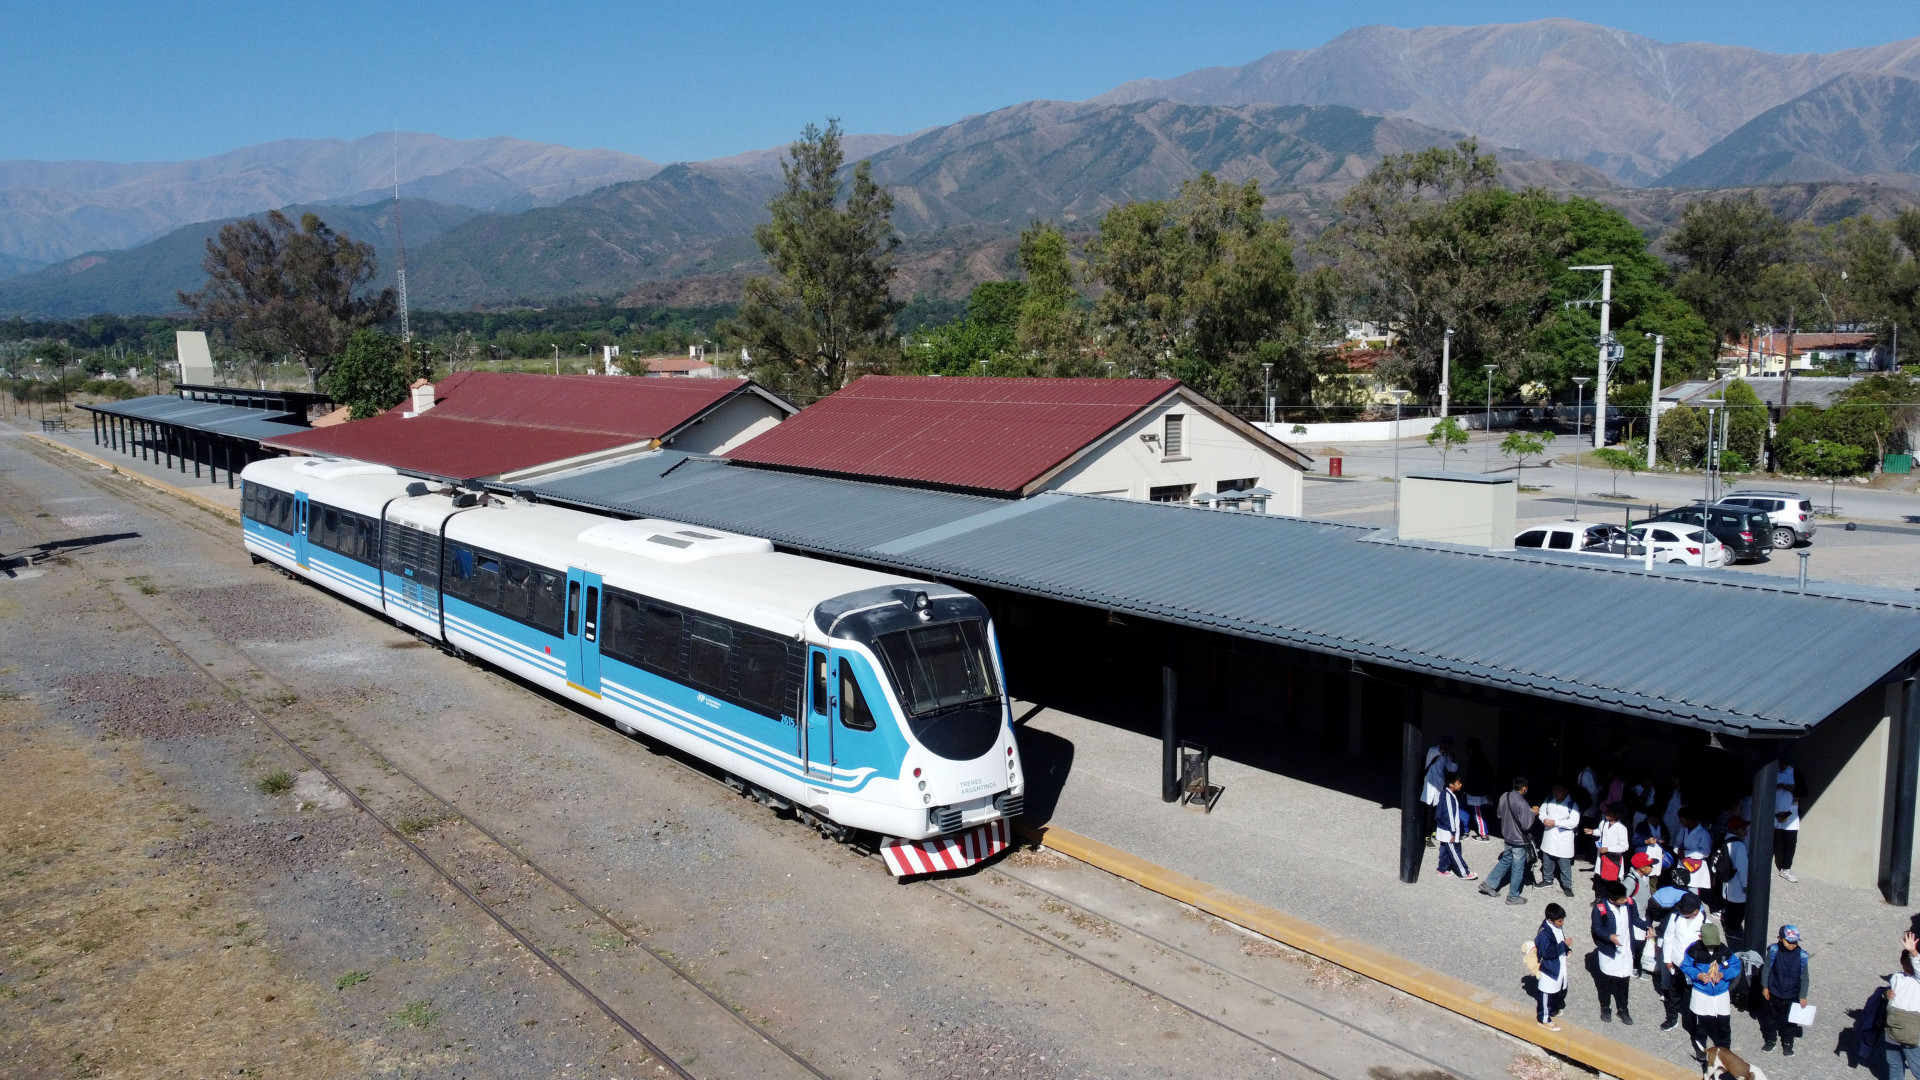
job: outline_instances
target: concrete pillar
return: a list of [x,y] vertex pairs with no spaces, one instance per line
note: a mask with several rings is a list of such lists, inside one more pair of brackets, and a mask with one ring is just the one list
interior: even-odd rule
[[1415,687],[1401,686],[1401,785],[1400,881],[1411,884],[1417,882],[1424,849],[1424,807],[1420,799],[1424,772],[1423,693]]
[[1897,906],[1908,905],[1914,845],[1915,801],[1920,790],[1920,696],[1914,678],[1901,683],[1901,700],[1889,763],[1889,784],[1892,804],[1886,875],[1882,888],[1888,902]]
[[1346,740],[1346,753],[1350,756],[1360,756],[1364,749],[1364,681],[1360,675],[1349,675],[1349,684],[1347,697]]
[[1773,811],[1778,772],[1776,746],[1760,742],[1752,747],[1748,762],[1749,766],[1754,820],[1749,824],[1748,847],[1748,877],[1745,948],[1761,949],[1771,939],[1770,896],[1773,873]]
[[1173,803],[1179,798],[1177,715],[1179,684],[1176,645],[1170,633],[1165,646],[1162,668],[1162,738],[1163,744],[1162,767],[1162,796],[1164,802]]

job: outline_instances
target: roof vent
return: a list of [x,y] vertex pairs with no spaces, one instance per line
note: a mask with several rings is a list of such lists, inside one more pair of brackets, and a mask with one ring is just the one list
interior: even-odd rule
[[632,521],[611,521],[594,526],[579,534],[580,542],[665,562],[684,563],[731,555],[767,553],[774,549],[767,539],[710,531],[701,531],[689,528],[683,524],[651,519]]
[[1498,550],[1511,550],[1516,529],[1516,484],[1513,477],[1471,473],[1437,472],[1408,474],[1401,483],[1398,537],[1403,540],[1425,540]]
[[405,489],[405,494],[410,497],[417,497],[426,496],[429,492],[429,488],[425,483],[416,481],[408,484]]

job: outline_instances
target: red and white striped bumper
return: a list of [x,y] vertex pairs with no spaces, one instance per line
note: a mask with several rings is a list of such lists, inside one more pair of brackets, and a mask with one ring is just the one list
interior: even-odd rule
[[899,877],[958,870],[971,866],[1008,848],[1012,843],[1011,824],[1005,819],[999,819],[964,832],[920,841],[888,839],[881,846],[881,852],[892,873]]

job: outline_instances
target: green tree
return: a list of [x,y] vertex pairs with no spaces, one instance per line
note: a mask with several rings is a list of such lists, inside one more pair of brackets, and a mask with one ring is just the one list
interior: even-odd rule
[[1597,306],[1567,307],[1568,303],[1598,300],[1601,282],[1599,273],[1565,269],[1574,265],[1613,265],[1611,330],[1624,349],[1624,359],[1609,368],[1609,404],[1626,405],[1625,385],[1651,382],[1654,344],[1649,335],[1664,335],[1663,379],[1670,384],[1713,372],[1715,339],[1711,329],[1669,286],[1670,268],[1648,249],[1645,235],[1618,211],[1590,199],[1574,197],[1560,205],[1570,236],[1569,249],[1553,277],[1545,315],[1533,337],[1522,378],[1544,384],[1556,393],[1569,392],[1572,376],[1595,374],[1599,328]]
[[1043,359],[1054,374],[1074,374],[1079,367],[1085,335],[1084,319],[1076,306],[1079,298],[1075,290],[1075,275],[1065,234],[1056,224],[1035,222],[1021,233],[1018,251],[1019,264],[1026,276],[1026,292],[1018,314],[1017,337],[1020,348]]
[[1534,189],[1513,193],[1498,186],[1500,169],[1494,157],[1481,154],[1474,140],[1386,158],[1341,201],[1341,217],[1318,245],[1332,261],[1350,315],[1389,326],[1399,337],[1379,372],[1382,378],[1428,396],[1436,389],[1445,330],[1455,330],[1453,358],[1456,388],[1465,389],[1482,363],[1496,363],[1509,373],[1519,372],[1571,240],[1565,215],[1551,195]]
[[1467,444],[1470,438],[1468,433],[1454,417],[1448,416],[1437,422],[1425,440],[1428,445],[1437,449],[1441,457],[1441,468],[1445,470],[1448,455],[1451,451]]
[[1015,281],[991,281],[978,284],[969,296],[967,315],[914,336],[906,343],[910,367],[916,374],[958,376],[1032,374],[1031,367],[1018,350],[1016,333],[1027,292],[1027,283]]
[[1263,383],[1262,364],[1273,363],[1277,382],[1308,390],[1308,335],[1296,318],[1296,277],[1287,221],[1263,217],[1264,198],[1253,180],[1234,187],[1205,173],[1184,183],[1176,200],[1127,203],[1107,212],[1091,250],[1090,274],[1106,287],[1096,305],[1094,320],[1105,337],[1109,355],[1128,375],[1176,375],[1215,399],[1231,403],[1257,402]]
[[225,327],[237,347],[264,360],[290,355],[305,368],[310,389],[316,389],[345,340],[356,331],[388,321],[397,306],[392,288],[368,295],[361,289],[378,274],[373,246],[333,231],[314,213],[303,214],[298,227],[276,209],[262,218],[249,218],[223,226],[215,238],[207,241],[203,265],[209,280],[197,293],[178,293],[178,300],[202,319]]
[[1722,396],[1728,409],[1726,445],[1721,449],[1735,454],[1749,467],[1762,461],[1768,431],[1770,424],[1768,410],[1752,387],[1744,379],[1734,379],[1727,386]]
[[1500,443],[1499,448],[1502,454],[1516,459],[1516,473],[1525,469],[1527,458],[1540,456],[1546,453],[1548,444],[1554,441],[1556,437],[1553,432],[1530,432],[1519,430],[1513,430]]
[[1613,476],[1613,495],[1618,495],[1618,473],[1624,469],[1636,475],[1641,463],[1641,457],[1631,451],[1614,447],[1606,447],[1590,451],[1589,458],[1611,468]]
[[901,357],[892,319],[901,306],[889,294],[899,240],[891,222],[892,196],[872,179],[868,162],[858,162],[844,185],[839,175],[844,160],[839,123],[832,119],[824,130],[809,123],[782,163],[785,188],[767,204],[772,220],[755,228],[755,241],[777,277],[748,279],[738,317],[726,327],[731,338],[748,350],[748,369],[763,382],[791,393],[816,396],[831,393],[859,373],[889,369]]
[[1860,379],[1839,396],[1839,401],[1827,411],[1844,410],[1848,418],[1846,429],[1862,448],[1871,452],[1875,461],[1882,460],[1891,449],[1890,442],[1897,434],[1912,430],[1920,420],[1920,380],[1904,372],[1882,372]]
[[410,381],[407,349],[398,338],[375,330],[356,331],[332,366],[326,379],[327,391],[338,404],[350,407],[352,420],[365,419],[391,408],[406,398]]
[[1686,206],[1680,226],[1666,239],[1665,248],[1680,264],[1673,292],[1688,302],[1714,332],[1714,359],[1718,357],[1727,342],[1741,337],[1757,315],[1759,283],[1766,268],[1779,260],[1788,241],[1788,226],[1774,212],[1751,194],[1698,200]]
[[1660,458],[1678,467],[1690,467],[1703,461],[1706,450],[1707,428],[1706,409],[1683,406],[1662,412],[1659,426],[1657,451]]

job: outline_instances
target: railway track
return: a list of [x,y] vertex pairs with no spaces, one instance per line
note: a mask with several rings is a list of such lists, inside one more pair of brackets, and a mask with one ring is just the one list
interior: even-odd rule
[[[728,1044],[732,1055],[757,1054],[753,1075],[829,1076],[800,1052],[782,1041],[671,955],[502,835],[502,831],[434,789],[355,733],[338,717],[308,701],[297,704],[307,724],[276,722],[255,700],[286,689],[282,681],[232,642],[112,576],[92,571],[78,558],[72,563],[195,670],[243,703],[258,723],[351,800],[356,807],[646,1051],[665,1070],[683,1078],[695,1076],[680,1059],[715,1055],[714,1041]],[[1473,1079],[1474,1072],[1359,1025],[1267,981],[1255,979],[1107,912],[1089,907],[1000,862],[958,880],[924,879],[915,883],[1049,948],[1303,1070],[1329,1080],[1358,1080],[1353,1072],[1331,1072],[1309,1044],[1332,1033],[1370,1043],[1417,1067]],[[1164,978],[1138,977],[1047,930],[1044,918],[978,898],[969,885],[990,879],[1035,892],[1052,904],[1177,957],[1217,979],[1231,982],[1310,1021],[1314,1033],[1275,1038],[1271,1014],[1265,1030],[1224,1019]],[[671,1016],[630,1017],[608,1000],[615,994],[589,984],[621,980],[571,970],[552,943],[588,925],[604,928],[632,947],[687,992]],[[587,914],[585,923],[563,926],[508,918],[448,853],[457,846],[453,830],[466,830],[538,879],[538,886],[565,900],[557,907]],[[154,491],[107,478],[91,468],[75,469],[63,454],[59,463],[98,488],[227,544],[234,540],[227,525]],[[423,834],[402,827],[399,808],[410,793],[426,798],[448,822]],[[723,777],[669,752],[665,757],[715,785],[727,786]],[[14,518],[43,541],[55,539],[29,517]],[[577,712],[570,703],[503,675],[523,688]],[[8,490],[8,504],[19,507],[22,491]],[[719,1028],[732,1028],[735,1039],[715,1038]],[[638,980],[658,991],[658,978]],[[111,554],[94,557],[113,565]],[[877,854],[871,862],[886,872]]]

